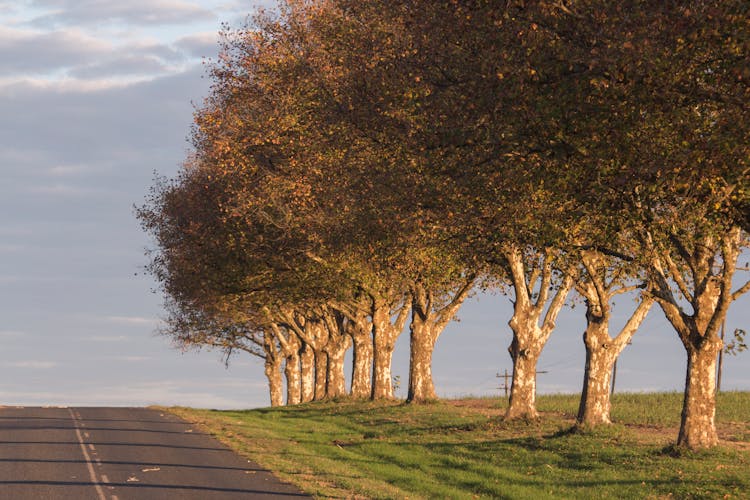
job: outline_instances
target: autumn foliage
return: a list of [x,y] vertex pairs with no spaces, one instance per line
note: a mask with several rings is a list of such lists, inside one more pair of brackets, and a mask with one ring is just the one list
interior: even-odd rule
[[[535,418],[535,364],[570,291],[584,298],[588,325],[584,339],[587,361],[579,425],[609,423],[609,375],[613,363],[654,302],[660,306],[684,343],[690,362],[679,444],[695,448],[715,445],[713,363],[721,345],[717,331],[732,301],[749,287],[731,288],[737,259],[745,245],[750,186],[750,13],[744,1],[663,3],[654,0],[550,2],[290,0],[238,27],[224,27],[220,59],[210,64],[211,92],[195,115],[191,153],[177,178],[158,181],[138,216],[156,241],[149,267],[164,291],[169,317],[163,332],[184,346],[209,345],[226,351],[244,350],[265,359],[272,404],[283,404],[282,372],[289,404],[346,395],[343,354],[353,348],[352,396],[373,399],[393,397],[390,363],[396,339],[408,326],[411,342],[408,401],[419,402],[437,398],[431,374],[431,354],[440,334],[475,285],[502,288],[513,301],[511,357],[515,366],[508,418]],[[609,335],[610,303],[620,293],[639,294],[638,306],[626,328]]]

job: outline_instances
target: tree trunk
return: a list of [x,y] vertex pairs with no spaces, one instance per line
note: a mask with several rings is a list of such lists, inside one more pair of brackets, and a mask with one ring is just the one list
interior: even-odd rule
[[296,348],[294,351],[287,354],[284,371],[287,383],[287,405],[295,405],[301,403],[301,378],[300,357],[299,352]]
[[513,361],[513,374],[510,399],[505,418],[509,420],[514,419],[535,419],[539,417],[536,407],[536,367],[544,342],[539,340],[530,339],[523,343],[516,334],[508,350]]
[[409,383],[407,401],[417,403],[424,402],[437,399],[434,387],[431,369],[432,357],[437,336],[434,331],[431,322],[423,320],[413,310],[413,316],[410,328],[410,352]]
[[572,278],[567,276],[555,287],[553,283],[553,268],[554,252],[548,249],[528,260],[521,248],[514,245],[506,245],[502,251],[507,261],[515,296],[513,316],[508,324],[513,332],[513,339],[508,350],[513,362],[513,379],[511,389],[511,396],[505,418],[509,420],[519,418],[534,419],[538,417],[535,401],[536,393],[536,366],[542,350],[555,327],[555,321],[573,284]]
[[374,355],[373,362],[372,399],[391,399],[394,397],[393,393],[391,369],[393,353],[395,346],[395,338],[387,332],[381,331],[376,331],[373,340]]
[[326,397],[331,399],[346,396],[346,384],[344,366],[345,354],[349,346],[348,337],[346,337],[347,342],[338,343],[334,348],[330,348],[326,354],[328,359],[327,368],[327,378]]
[[433,352],[437,339],[449,322],[453,320],[461,305],[472,289],[474,281],[474,276],[467,276],[460,285],[449,294],[450,300],[445,303],[435,300],[435,292],[426,287],[421,282],[417,282],[412,285],[411,295],[412,303],[412,318],[410,326],[410,356],[408,402],[418,403],[437,399],[434,387],[431,368]]
[[322,313],[323,325],[328,334],[320,336],[326,339],[323,349],[327,357],[327,369],[326,398],[331,399],[338,398],[346,395],[346,383],[344,369],[344,360],[346,352],[351,345],[352,341],[349,329],[349,321],[342,311],[332,307],[325,307]]
[[325,399],[327,395],[328,378],[328,355],[325,351],[319,350],[315,351],[315,379],[314,400],[316,401]]
[[304,342],[300,354],[301,378],[301,402],[309,402],[313,400],[315,395],[315,355],[311,347]]
[[702,343],[699,347],[687,346],[688,357],[686,381],[680,431],[677,442],[677,446],[684,446],[690,449],[708,448],[719,444],[715,426],[715,415],[716,403],[715,396],[716,382],[715,375],[717,354],[722,347],[721,341],[717,338],[711,338]]
[[611,316],[610,299],[614,294],[603,286],[595,287],[602,291],[597,293],[591,286],[587,295],[587,309],[586,313],[587,325],[583,338],[586,351],[586,361],[583,386],[577,419],[577,426],[590,427],[611,423],[610,415],[611,409],[611,377],[614,365],[619,356],[638,329],[647,315],[653,303],[653,298],[647,295],[642,296],[639,305],[614,339],[610,337],[609,328]]
[[[714,234],[690,233],[687,244],[676,234],[671,235],[671,241],[674,245],[673,252],[680,260],[676,262],[668,252],[653,258],[649,271],[654,283],[654,295],[667,318],[674,327],[687,352],[687,371],[680,430],[676,445],[692,449],[710,448],[719,443],[715,427],[716,385],[716,357],[723,344],[719,336],[721,326],[725,320],[730,304],[741,295],[750,291],[750,281],[733,292],[732,281],[743,240],[741,228],[735,226],[728,229],[718,240]],[[676,297],[672,290],[672,283],[676,284],[682,297]],[[684,307],[685,298],[693,311],[686,311]]]
[[391,368],[393,353],[398,336],[401,332],[396,330],[391,323],[390,314],[390,306],[387,304],[380,304],[374,308],[372,320],[373,320],[373,349],[374,353],[373,362],[372,393],[372,399],[393,399],[393,392]]
[[612,368],[620,352],[612,342],[608,333],[607,319],[600,317],[601,321],[590,321],[584,334],[584,342],[586,350],[586,360],[583,387],[577,419],[577,425],[585,427],[591,427],[602,424],[611,424],[610,413],[611,409],[610,394]]
[[265,361],[265,374],[268,380],[270,396],[270,402],[272,407],[283,406],[283,389],[281,371],[281,358],[267,357]]
[[372,393],[373,351],[373,342],[371,330],[364,328],[355,327],[352,333],[353,346],[353,364],[351,384],[351,396],[355,398],[362,399],[369,398]]

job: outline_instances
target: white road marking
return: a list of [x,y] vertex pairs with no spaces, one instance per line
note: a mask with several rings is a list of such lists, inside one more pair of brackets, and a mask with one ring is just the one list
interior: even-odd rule
[[89,446],[90,450],[95,452],[96,451],[94,445],[90,443],[87,445]]
[[105,483],[105,484],[110,482],[108,476],[103,474],[102,473],[101,478],[102,482]]
[[91,480],[97,492],[99,500],[106,500],[106,497],[95,473],[91,459],[87,451],[80,429],[80,423],[73,411],[69,409],[70,414],[74,424],[76,433],[82,452],[84,456]]

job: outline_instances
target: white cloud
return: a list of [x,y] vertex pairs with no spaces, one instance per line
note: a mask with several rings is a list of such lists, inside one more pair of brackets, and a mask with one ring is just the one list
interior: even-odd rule
[[5,365],[15,368],[40,369],[43,370],[55,368],[59,366],[59,363],[50,361],[27,360],[25,361],[20,361],[8,363]]
[[158,323],[158,319],[144,317],[130,316],[108,316],[104,318],[106,321],[120,324],[135,325],[155,325]]
[[19,253],[24,251],[28,248],[24,245],[10,244],[0,243],[0,254],[4,254]]
[[52,176],[56,177],[60,177],[75,176],[89,173],[95,170],[95,168],[91,166],[87,165],[58,165],[47,169],[47,173]]
[[178,72],[184,70],[184,64],[170,64],[154,54],[125,54],[117,57],[99,61],[72,69],[70,75],[74,78],[86,80],[91,79],[102,79],[124,77],[132,79],[139,76],[152,78],[160,75]]
[[175,42],[175,46],[186,52],[193,57],[199,58],[215,56],[218,52],[218,38],[216,32],[204,32],[189,35],[181,38]]
[[34,7],[47,9],[46,13],[35,18],[31,23],[40,26],[75,25],[100,25],[104,23],[115,23],[131,25],[157,25],[184,24],[215,19],[215,14],[193,2],[178,0],[129,0],[125,2],[118,0],[36,0],[31,3]]
[[[73,406],[123,406],[174,405],[210,408],[246,408],[268,406],[267,395],[262,391],[255,400],[243,396],[248,388],[247,384],[243,387],[244,391],[234,391],[244,397],[235,397],[217,394],[210,390],[196,390],[189,388],[181,381],[155,381],[129,384],[103,385],[97,386],[95,392],[88,387],[77,390],[66,391],[64,395],[58,392],[44,391],[0,391],[0,400],[9,405],[50,405]],[[221,382],[214,387],[221,387]]]
[[122,335],[116,336],[112,336],[99,335],[95,336],[90,336],[83,339],[84,341],[97,342],[108,342],[106,343],[115,342],[122,342],[127,341],[129,337]]
[[145,82],[153,81],[154,77],[141,75],[133,76],[121,76],[117,78],[110,78],[86,79],[71,77],[54,78],[32,77],[18,75],[10,77],[0,77],[0,94],[10,97],[27,94],[31,91],[38,91],[60,95],[69,94],[82,94],[120,89]]
[[14,330],[0,330],[0,338],[8,339],[11,338],[18,338],[27,336],[28,334],[25,332]]
[[80,197],[105,196],[111,194],[113,190],[107,189],[98,189],[67,184],[56,184],[52,185],[41,185],[29,187],[27,191],[32,194],[36,194],[49,196]]
[[149,361],[153,359],[152,357],[144,356],[117,356],[110,359],[131,363],[137,363]]
[[0,26],[0,75],[27,74],[50,74],[68,67],[80,64],[86,61],[111,54],[115,47],[109,42],[95,38],[77,29],[71,29],[49,32],[15,29]]

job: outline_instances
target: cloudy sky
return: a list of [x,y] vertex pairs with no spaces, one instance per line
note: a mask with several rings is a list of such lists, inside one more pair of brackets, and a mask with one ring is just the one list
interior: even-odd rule
[[[237,356],[226,370],[216,352],[182,353],[154,333],[161,314],[161,298],[153,293],[154,284],[141,271],[148,242],[133,215],[133,205],[142,203],[155,174],[174,175],[186,154],[193,106],[208,93],[202,59],[215,57],[220,22],[238,24],[262,2],[223,0],[0,0],[0,404],[41,405],[118,405],[173,404],[223,408],[264,406],[268,401],[260,361]],[[501,295],[473,297],[461,311],[461,321],[450,326],[438,343],[433,367],[439,394],[447,396],[498,394],[498,372],[512,368],[505,348],[510,341],[508,299]],[[684,379],[684,354],[676,336],[656,309],[619,362],[618,387],[624,390],[680,390]],[[564,313],[540,363],[539,389],[543,392],[573,392],[580,389],[583,360],[581,307]],[[750,353],[726,360],[723,387],[750,390]],[[750,326],[749,298],[744,298],[732,308],[728,329]],[[397,348],[393,373],[407,379],[408,340],[404,334]],[[624,299],[617,309],[624,316],[634,304]]]

